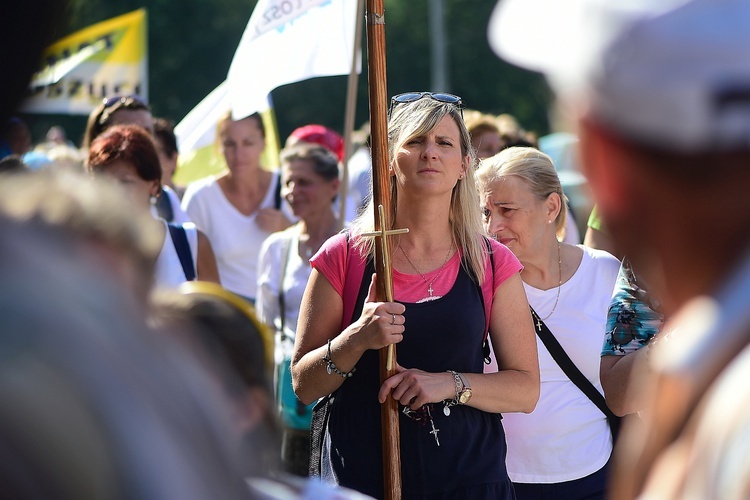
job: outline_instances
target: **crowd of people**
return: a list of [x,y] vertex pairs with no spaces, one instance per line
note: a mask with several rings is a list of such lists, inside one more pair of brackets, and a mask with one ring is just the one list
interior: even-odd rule
[[[532,6],[555,12],[552,0],[504,0],[490,20],[490,42],[501,57],[545,73],[579,131],[582,166],[597,200],[582,244],[555,163],[514,117],[467,109],[461,96],[415,91],[391,98],[387,129],[388,228],[376,223],[365,143],[352,167],[346,163],[342,135],[320,124],[303,124],[288,137],[275,170],[260,166],[267,135],[259,113],[236,120],[228,111],[216,125],[216,144],[227,169],[182,187],[173,182],[179,155],[172,121],[153,115],[149,104],[136,95],[108,95],[92,110],[79,148],[56,126],[36,145],[26,123],[13,113],[20,94],[3,94],[0,151],[0,307],[4,320],[0,341],[0,492],[10,498],[384,498],[382,405],[389,400],[397,407],[402,498],[542,499],[741,498],[747,496],[750,460],[747,455],[748,298],[750,294],[747,253],[750,207],[743,197],[749,157],[747,89],[750,37],[736,19],[750,20],[750,7],[740,0],[693,0],[624,11],[594,0],[575,0],[598,14],[576,18],[583,8],[565,13],[587,47],[586,56],[563,63],[530,47],[545,23],[533,24]],[[390,278],[376,274],[376,230],[391,231]],[[397,345],[395,374],[382,379],[381,350]],[[392,299],[377,297],[381,279],[392,284]],[[19,65],[14,78],[27,81],[30,71]],[[605,38],[599,22],[613,29]]]

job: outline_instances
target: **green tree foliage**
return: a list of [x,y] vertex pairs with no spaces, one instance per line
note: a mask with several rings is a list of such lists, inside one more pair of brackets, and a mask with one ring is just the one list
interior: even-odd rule
[[[549,93],[541,77],[503,63],[490,49],[487,42],[487,22],[497,0],[446,0],[446,32],[450,89],[430,89],[429,0],[385,0],[388,80],[389,94],[413,90],[443,90],[462,95],[468,107],[495,114],[508,112],[516,116],[525,127],[543,134],[548,131],[546,112],[549,101]],[[202,99],[225,79],[233,55],[257,0],[69,0],[69,14],[63,34],[71,33],[94,23],[144,7],[148,10],[150,100],[155,114],[179,121]],[[309,123],[319,123],[343,131],[347,77],[341,76],[315,79],[282,87],[272,92],[282,139],[296,127]],[[40,137],[52,123],[63,123],[74,140],[79,138],[85,124],[84,117],[37,116],[32,115],[27,117],[34,127],[35,137]],[[366,46],[363,42],[363,71],[358,84],[356,124],[360,126],[368,117]]]

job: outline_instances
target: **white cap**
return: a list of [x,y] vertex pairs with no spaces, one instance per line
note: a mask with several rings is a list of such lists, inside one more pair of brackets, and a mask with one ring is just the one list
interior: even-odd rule
[[750,0],[501,0],[492,15],[489,27],[490,46],[503,58],[522,67],[544,73],[560,98],[572,97],[585,105],[586,112],[613,130],[633,140],[665,149],[686,152],[738,149],[750,149]]

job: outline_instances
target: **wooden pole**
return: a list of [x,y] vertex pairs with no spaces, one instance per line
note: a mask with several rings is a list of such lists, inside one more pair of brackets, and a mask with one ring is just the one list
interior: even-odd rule
[[[392,279],[390,267],[390,247],[386,233],[392,226],[390,219],[390,199],[387,138],[387,101],[385,42],[385,22],[383,0],[367,0],[366,21],[371,144],[373,194],[374,204],[378,209],[375,214],[375,229],[383,234],[377,241],[375,254],[378,300],[384,301],[392,300]],[[392,398],[388,398],[381,408],[384,487],[384,499],[397,500],[401,498],[401,468],[399,418],[398,402]],[[395,374],[396,356],[394,344],[380,350],[380,382]]]
[[352,155],[352,137],[356,112],[356,96],[359,77],[358,79],[357,65],[361,48],[362,17],[364,12],[364,0],[356,0],[357,4],[355,34],[351,68],[347,83],[347,89],[344,130],[344,153],[343,157],[341,186],[339,190],[339,229],[344,228],[346,213],[349,182],[349,160]]

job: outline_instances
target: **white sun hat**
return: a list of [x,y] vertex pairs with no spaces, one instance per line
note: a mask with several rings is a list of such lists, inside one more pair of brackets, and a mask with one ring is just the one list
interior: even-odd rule
[[636,141],[671,150],[689,152],[750,148],[750,0],[502,0],[496,7],[489,24],[489,42],[496,53],[513,64],[544,73],[560,98],[577,102],[581,110],[612,129]]

